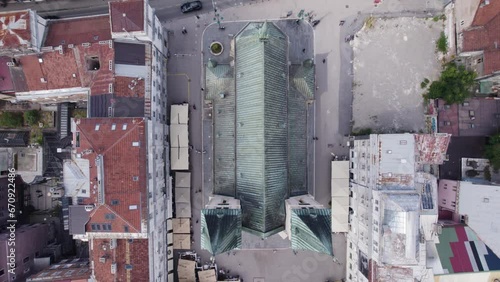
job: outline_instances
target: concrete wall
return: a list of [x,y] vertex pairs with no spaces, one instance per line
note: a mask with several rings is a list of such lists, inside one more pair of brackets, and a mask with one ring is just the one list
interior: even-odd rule
[[438,193],[438,205],[440,208],[455,212],[457,211],[456,207],[458,191],[459,187],[459,181],[441,179],[443,180],[439,180]]
[[[33,270],[34,260],[35,256],[40,255],[43,249],[47,246],[47,242],[51,239],[49,225],[45,224],[36,224],[30,225],[19,226],[16,228],[15,245],[16,264],[15,275],[9,274],[7,266],[7,250],[13,247],[8,245],[9,233],[2,233],[0,239],[0,270],[4,269],[9,281],[24,281],[24,278],[30,275]],[[0,279],[4,279],[1,276]]]

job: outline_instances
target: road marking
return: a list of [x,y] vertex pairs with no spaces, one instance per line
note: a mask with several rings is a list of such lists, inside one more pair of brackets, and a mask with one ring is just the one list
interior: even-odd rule
[[185,76],[187,80],[187,101],[189,104],[190,100],[190,82],[191,80],[189,76],[185,73],[167,73],[167,76]]

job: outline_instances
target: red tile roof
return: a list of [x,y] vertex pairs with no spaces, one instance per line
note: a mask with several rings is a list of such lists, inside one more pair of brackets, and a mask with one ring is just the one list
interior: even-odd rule
[[[39,55],[28,55],[18,58],[24,75],[21,79],[15,80],[16,88],[17,92],[24,92],[18,89],[26,89],[23,91],[36,91],[79,87],[90,88],[92,94],[107,94],[110,90],[110,86],[114,81],[113,67],[114,65],[114,50],[111,41],[106,41],[104,45],[95,43],[88,46],[77,45],[72,48],[63,48],[63,52],[55,51],[44,52]],[[88,70],[88,63],[91,58],[96,58],[99,62],[100,66],[98,70]]]
[[489,22],[500,13],[500,0],[489,0],[489,4],[484,6],[485,0],[481,0],[480,3],[475,15],[471,26],[482,26],[488,23]]
[[103,16],[89,17],[64,20],[51,21],[49,22],[47,34],[45,39],[44,46],[55,46],[71,44],[94,43],[111,39],[111,34],[108,14]]
[[[89,118],[76,120],[76,123],[80,146],[75,148],[82,157],[88,159],[91,165],[90,172],[91,190],[91,197],[85,201],[85,204],[96,204],[97,208],[91,215],[91,219],[87,225],[88,232],[92,223],[109,223],[113,224],[111,232],[124,232],[124,226],[129,226],[129,232],[141,232],[141,220],[148,220],[148,214],[147,200],[146,149],[145,120],[141,118]],[[102,155],[104,162],[104,185],[104,204],[100,205],[98,198],[97,168],[95,162],[97,155]],[[105,214],[113,212],[116,216],[114,220],[106,220]],[[139,146],[133,146],[133,142],[139,142]],[[113,205],[113,200],[117,200],[119,204]],[[76,144],[76,133],[74,133],[74,144]],[[132,204],[137,209],[129,209]],[[123,124],[127,125],[124,131]],[[115,129],[111,129],[114,123]],[[98,131],[95,126],[99,125]]]
[[[71,75],[78,74],[78,67],[72,49],[62,53],[56,52],[47,52],[40,55],[29,55],[18,58],[22,67],[28,88],[30,91],[34,91],[56,89],[66,88],[81,87],[82,85],[81,81],[78,76],[74,77]],[[38,61],[41,57],[42,62]]]
[[28,10],[22,11],[3,13],[0,14],[0,48],[6,48],[31,47],[31,38],[30,19],[30,15]]
[[[110,248],[110,239],[93,239],[93,249],[90,250],[91,254],[90,255],[93,262],[95,275],[97,281],[132,281],[136,282],[149,281],[149,266],[148,243],[148,239],[133,239],[135,240],[120,239],[116,240],[116,248],[112,250]],[[116,262],[116,274],[111,274],[111,265]],[[126,270],[125,265],[129,265],[133,268],[130,270]],[[101,258],[105,257],[105,262],[102,262]]]
[[140,97],[140,98],[144,97],[145,87],[144,83],[144,79],[140,79],[140,80],[136,77],[124,77],[118,76],[120,77],[115,77],[115,85],[114,89],[117,97]]
[[[109,42],[105,44],[91,44],[88,48],[81,45],[76,46],[75,53],[79,67],[80,76],[82,77],[82,84],[86,87],[90,87],[91,91],[91,95],[107,94],[110,93],[110,86],[114,81],[114,53],[113,44]],[[99,57],[100,69],[95,71],[87,70],[87,66],[88,60],[92,57]]]
[[109,7],[111,18],[111,28],[112,32],[124,32],[124,30],[128,32],[140,31],[144,31],[144,4],[143,0],[133,0],[129,1],[115,2],[110,2]]
[[500,71],[500,0],[490,0],[490,5],[481,6],[482,2],[477,10],[472,25],[463,33],[463,51],[484,51],[484,69],[483,74],[486,75],[496,71]]

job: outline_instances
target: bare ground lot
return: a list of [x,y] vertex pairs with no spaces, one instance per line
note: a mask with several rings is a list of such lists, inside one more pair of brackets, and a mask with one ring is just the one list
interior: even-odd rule
[[436,51],[436,42],[443,28],[442,20],[436,21],[431,18],[417,18],[405,17],[403,18],[368,18],[366,24],[357,34],[352,43],[354,53],[353,68],[353,132],[366,128],[371,128],[374,132],[387,133],[391,132],[412,131],[417,132],[425,128],[422,93],[425,93],[419,84],[427,77],[431,82],[439,77],[440,65]]

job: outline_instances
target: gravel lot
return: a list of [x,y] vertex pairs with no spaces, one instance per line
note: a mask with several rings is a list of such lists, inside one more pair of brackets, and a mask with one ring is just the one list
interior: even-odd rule
[[376,132],[417,131],[424,129],[423,99],[422,95],[424,91],[419,84],[426,78],[431,81],[439,77],[440,64],[435,48],[435,43],[443,29],[443,20],[435,21],[431,18],[418,18],[406,17],[404,18],[368,18],[365,25],[351,43],[354,51],[353,72],[354,77],[353,84],[353,131],[365,128],[370,128]]

